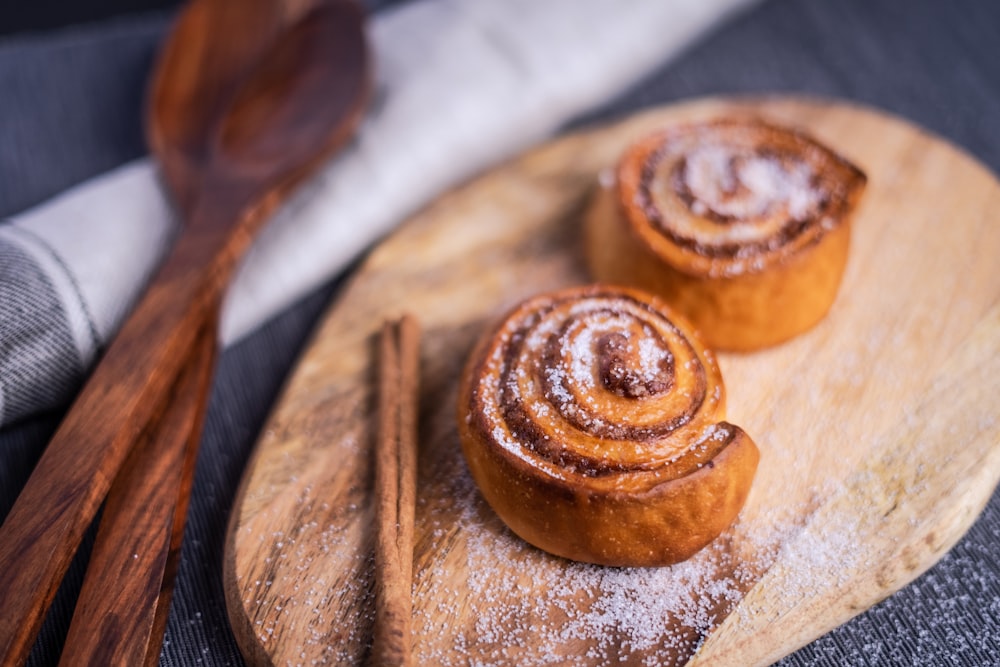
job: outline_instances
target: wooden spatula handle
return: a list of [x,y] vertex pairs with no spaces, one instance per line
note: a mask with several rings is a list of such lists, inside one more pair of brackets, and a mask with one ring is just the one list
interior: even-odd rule
[[0,530],[0,665],[15,665],[25,661],[42,621],[84,533],[92,521],[111,484],[142,431],[165,408],[168,393],[194,346],[198,333],[218,310],[222,287],[229,271],[231,240],[213,230],[225,227],[203,224],[186,231],[131,316],[113,342],[52,439]]
[[199,336],[192,356],[171,392],[171,400],[160,419],[152,424],[129,456],[109,492],[83,584],[59,664],[63,666],[154,665],[158,662],[178,561],[204,416],[207,406],[216,347],[216,327],[210,325]]

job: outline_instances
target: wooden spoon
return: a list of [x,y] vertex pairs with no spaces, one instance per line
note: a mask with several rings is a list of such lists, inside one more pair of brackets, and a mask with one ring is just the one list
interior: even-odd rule
[[[370,89],[369,60],[363,32],[363,14],[355,4],[341,1],[320,5],[288,29],[238,88],[195,166],[187,161],[195,149],[182,151],[177,162],[164,163],[171,184],[198,181],[200,197],[183,207],[191,212],[185,230],[144,296],[97,368],[52,440],[0,531],[0,664],[22,663],[77,546],[138,436],[162,409],[205,324],[217,313],[226,284],[261,223],[287,189],[348,138],[358,122]],[[179,138],[188,128],[201,127],[185,79],[198,79],[210,64],[199,59],[201,48],[192,46],[190,62],[183,49],[174,50],[163,70],[174,73],[176,87],[164,86],[153,102],[168,117],[176,119]],[[207,32],[205,22],[192,21],[184,44],[207,45],[213,40],[254,39],[254,34]],[[220,86],[223,73],[233,73],[220,64]],[[231,54],[248,53],[237,48]]]
[[[150,665],[158,661],[182,545],[183,532],[216,351],[217,330],[214,323],[200,333],[187,367],[180,372],[169,407],[149,426],[111,486],[59,664],[111,664]],[[214,0],[194,0],[186,5],[164,45],[153,76],[147,122],[148,142],[178,208],[189,217],[201,194],[201,181],[215,133],[237,88],[290,19],[282,14],[290,8],[274,0],[247,0],[242,5]],[[221,34],[245,35],[253,39],[212,40],[206,37]]]
[[[217,327],[215,321],[200,333],[191,356],[177,381],[168,407],[150,424],[111,486],[60,660],[60,665],[152,665],[158,662],[182,546],[184,528],[216,352]],[[215,0],[194,0],[186,5],[163,47],[153,76],[147,122],[148,141],[177,207],[188,217],[201,195],[201,180],[216,131],[237,89],[283,28],[302,13],[275,0],[245,0],[241,5]],[[218,33],[254,36],[243,40],[215,40],[203,38]]]

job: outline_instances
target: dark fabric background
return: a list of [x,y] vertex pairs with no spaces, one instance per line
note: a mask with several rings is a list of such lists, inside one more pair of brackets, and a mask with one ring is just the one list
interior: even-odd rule
[[[619,99],[579,120],[574,126],[607,120],[639,108],[704,94],[781,91],[805,92],[860,101],[897,113],[964,147],[996,172],[1000,172],[1000,1],[980,0],[895,2],[891,0],[772,0],[732,20]],[[0,42],[0,216],[12,214],[98,172],[144,153],[140,105],[153,52],[170,19],[167,13],[107,21],[89,28],[8,38]],[[161,662],[165,665],[242,665],[227,623],[220,574],[225,523],[242,470],[270,406],[309,332],[336,290],[335,283],[322,288],[221,356],[199,461],[178,582]],[[782,665],[1000,665],[1000,493],[996,495],[964,539],[937,565],[907,588],[783,661]],[[0,431],[0,515],[5,515],[61,415],[51,414]],[[55,664],[82,572],[76,563],[48,620],[30,664]]]
[[181,0],[31,0],[31,2],[19,2],[9,0],[0,6],[0,35],[21,34],[28,32],[41,32],[63,27],[124,17],[156,9],[171,10],[181,5]]

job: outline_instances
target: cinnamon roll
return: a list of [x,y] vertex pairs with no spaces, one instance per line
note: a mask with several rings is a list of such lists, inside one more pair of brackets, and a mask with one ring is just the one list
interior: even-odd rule
[[748,494],[760,454],[746,432],[724,420],[725,393],[717,362],[688,325],[656,298],[636,289],[594,285],[543,294],[519,305],[481,339],[466,364],[459,392],[458,421],[463,451],[473,477],[490,506],[517,535],[541,549],[569,559],[613,566],[656,566],[685,560],[714,539],[734,521]]
[[826,315],[836,296],[848,255],[851,216],[867,181],[859,169],[806,134],[753,120],[718,120],[672,127],[647,136],[627,149],[613,174],[604,174],[587,221],[587,255],[591,272],[599,280],[634,285],[656,293],[690,319],[710,346],[717,349],[750,350],[782,342],[812,327]]

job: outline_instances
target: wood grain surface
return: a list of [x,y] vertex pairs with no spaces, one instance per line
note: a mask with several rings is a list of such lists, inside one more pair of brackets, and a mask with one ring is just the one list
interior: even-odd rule
[[[1000,224],[1000,183],[962,152],[899,119],[872,110],[826,101],[766,97],[753,100],[705,99],[653,110],[615,124],[558,139],[441,197],[373,251],[323,319],[262,433],[231,516],[225,567],[228,611],[241,647],[252,664],[356,664],[364,661],[371,641],[375,336],[384,319],[409,311],[419,315],[423,329],[420,449],[413,591],[415,663],[420,664],[679,664],[766,664],[807,643],[896,591],[936,562],[973,523],[1000,479]],[[480,498],[461,457],[455,422],[455,394],[461,365],[483,327],[517,301],[542,291],[589,281],[582,262],[580,224],[598,173],[614,162],[627,141],[665,122],[750,114],[807,130],[864,169],[870,180],[856,219],[847,270],[837,302],[817,328],[778,347],[755,353],[719,355],[729,398],[728,419],[748,431],[761,448],[761,462],[749,501],[735,526],[685,564],[659,569],[606,569],[562,560],[526,545],[509,532]]]

